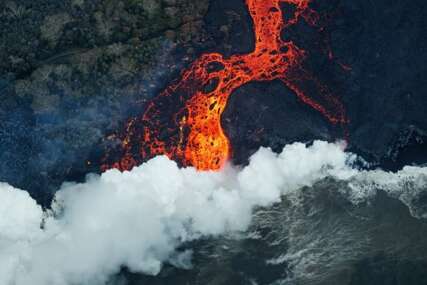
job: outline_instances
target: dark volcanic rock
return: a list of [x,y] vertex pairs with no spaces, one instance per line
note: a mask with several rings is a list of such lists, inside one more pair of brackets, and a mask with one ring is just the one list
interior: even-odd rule
[[244,1],[228,1],[221,0],[217,1],[211,1],[209,9],[206,18],[206,28],[213,41],[209,51],[219,52],[227,56],[229,56],[237,53],[240,54],[249,53],[255,48],[255,42],[252,21]]
[[[427,9],[427,3],[421,0],[409,1],[340,1],[340,14],[332,29],[332,47],[337,57],[352,67],[348,77],[342,81],[344,91],[343,96],[350,118],[351,144],[354,148],[371,155],[378,159],[386,157],[397,148],[405,148],[404,140],[408,140],[408,135],[416,137],[426,148],[425,138],[427,129],[427,84],[425,78],[427,70],[427,40],[425,36],[427,24],[425,16]],[[424,155],[422,161],[427,162],[427,154],[425,150],[418,155]]]
[[259,149],[260,146],[269,147],[275,151],[280,152],[286,144],[297,141],[302,142],[309,142],[314,139],[327,140],[332,140],[334,131],[332,126],[319,113],[300,101],[292,91],[279,81],[265,83],[250,83],[237,90],[231,97],[223,117],[222,124],[233,143],[233,158],[235,163],[240,164],[245,163],[250,156]]

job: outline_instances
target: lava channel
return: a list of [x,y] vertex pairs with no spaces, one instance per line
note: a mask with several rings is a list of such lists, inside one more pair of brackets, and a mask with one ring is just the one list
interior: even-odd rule
[[[234,55],[227,58],[218,53],[209,53],[203,55],[182,72],[180,79],[174,82],[149,103],[144,115],[129,120],[121,137],[122,154],[119,161],[103,164],[102,169],[115,168],[127,170],[157,155],[165,155],[185,166],[192,166],[200,170],[217,170],[222,168],[231,155],[231,145],[221,125],[221,116],[226,106],[229,97],[236,89],[249,82],[280,80],[297,95],[299,99],[321,113],[333,124],[345,124],[346,120],[343,104],[315,78],[301,66],[308,53],[291,41],[284,41],[280,35],[303,18],[309,26],[318,27],[319,15],[309,7],[310,0],[245,0],[253,21],[255,38],[255,48],[250,54]],[[282,2],[293,8],[292,16],[284,20],[281,7]],[[306,93],[307,85],[317,90],[316,95]]]

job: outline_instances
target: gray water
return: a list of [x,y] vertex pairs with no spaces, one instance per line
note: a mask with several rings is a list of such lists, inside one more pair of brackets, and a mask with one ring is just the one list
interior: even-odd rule
[[291,285],[295,284],[324,285],[356,285],[360,284],[373,285],[422,285],[427,283],[427,190],[410,180],[401,182],[398,189],[384,189],[384,185],[369,184],[372,193],[356,202],[353,194],[354,181],[337,181],[328,177],[312,186],[283,197],[283,201],[268,208],[260,208],[255,211],[253,223],[248,231],[215,238],[206,239],[184,245],[181,250],[191,250],[193,255],[191,268],[184,269],[182,264],[167,265],[157,277],[133,274],[124,271],[111,283],[128,284],[193,284],[214,285],[237,284],[254,284]]

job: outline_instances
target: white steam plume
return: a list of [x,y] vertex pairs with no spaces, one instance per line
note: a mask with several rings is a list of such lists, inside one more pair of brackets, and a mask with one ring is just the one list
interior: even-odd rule
[[65,184],[56,195],[56,201],[51,212],[44,212],[27,193],[0,183],[0,284],[11,285],[32,284],[36,285],[103,284],[124,265],[132,271],[157,275],[163,263],[175,258],[184,266],[189,264],[187,252],[176,258],[175,248],[184,242],[208,235],[218,235],[231,231],[243,231],[250,225],[252,210],[257,206],[267,206],[280,200],[281,196],[305,186],[309,186],[321,179],[328,176],[344,179],[357,176],[358,172],[349,166],[355,157],[344,152],[341,145],[317,141],[309,147],[299,143],[286,146],[280,156],[267,149],[260,149],[250,160],[250,164],[242,170],[229,167],[220,172],[201,173],[191,168],[179,169],[175,163],[164,157],[158,157],[129,172],[109,171],[100,176],[91,175],[84,184]]

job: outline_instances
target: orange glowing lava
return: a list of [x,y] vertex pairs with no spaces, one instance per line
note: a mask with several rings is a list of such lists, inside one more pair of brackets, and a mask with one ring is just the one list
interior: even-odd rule
[[[236,89],[249,82],[280,80],[304,102],[323,114],[332,123],[346,123],[344,109],[340,101],[313,77],[300,66],[308,53],[298,47],[291,41],[284,41],[280,36],[288,28],[303,19],[308,25],[317,26],[318,14],[309,7],[310,0],[245,0],[253,21],[255,37],[255,49],[250,54],[236,55],[226,58],[217,53],[204,54],[182,73],[181,78],[170,86],[150,102],[143,116],[130,120],[122,138],[123,155],[119,161],[106,167],[127,170],[147,159],[157,155],[165,155],[179,162],[184,166],[193,166],[200,170],[219,170],[231,155],[230,143],[221,126],[221,116],[226,106],[229,97]],[[282,16],[281,3],[290,4],[294,10],[288,20]],[[317,90],[316,95],[306,94],[307,87]]]

